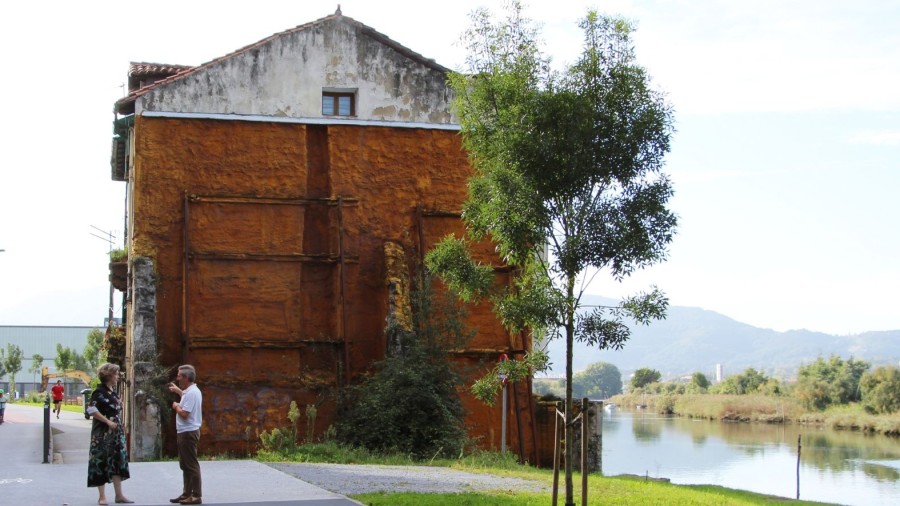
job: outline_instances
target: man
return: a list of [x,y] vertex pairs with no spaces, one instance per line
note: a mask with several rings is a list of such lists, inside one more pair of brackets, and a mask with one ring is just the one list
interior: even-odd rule
[[7,402],[7,398],[6,397],[3,389],[0,389],[0,424],[2,424],[4,420],[4,415]]
[[188,504],[202,504],[201,475],[197,451],[202,421],[202,394],[195,384],[196,374],[194,367],[190,365],[183,365],[178,368],[176,381],[169,385],[169,391],[180,395],[180,402],[173,402],[172,407],[176,414],[176,438],[180,467],[183,473],[183,490],[181,495],[169,501],[173,503]]
[[65,389],[61,380],[57,380],[56,384],[51,388],[52,396],[54,404],[54,412],[56,413],[56,417],[58,420],[65,391]]

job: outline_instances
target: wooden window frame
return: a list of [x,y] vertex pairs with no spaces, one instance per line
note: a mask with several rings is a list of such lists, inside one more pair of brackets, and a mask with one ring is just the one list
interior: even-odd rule
[[[322,114],[325,116],[340,116],[347,117],[356,115],[355,98],[355,93],[351,92],[343,92],[323,91],[322,94],[323,101],[322,108]],[[350,109],[349,114],[340,114],[340,98],[348,98],[350,101]],[[324,109],[324,98],[329,97],[333,98],[333,106],[330,113],[326,113]]]

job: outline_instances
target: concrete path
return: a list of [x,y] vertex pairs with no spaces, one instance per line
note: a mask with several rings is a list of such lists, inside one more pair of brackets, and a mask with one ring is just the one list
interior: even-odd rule
[[[51,463],[43,464],[43,408],[8,404],[4,424],[0,425],[0,504],[54,506],[97,505],[97,488],[87,488],[87,462],[91,421],[85,419],[82,413],[62,412],[58,421],[51,412],[51,423],[54,456]],[[358,506],[362,503],[320,488],[265,465],[249,460],[226,461],[200,461],[203,477],[203,504],[225,506],[251,503],[257,506]],[[182,482],[181,472],[177,461],[161,462],[139,462],[130,464],[131,478],[123,483],[123,491],[138,505],[170,505],[168,499],[180,495]],[[110,483],[106,492],[109,503],[115,505],[113,490]]]

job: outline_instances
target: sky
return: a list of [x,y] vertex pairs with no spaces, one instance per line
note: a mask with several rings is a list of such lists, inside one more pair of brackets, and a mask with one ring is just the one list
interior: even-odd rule
[[[900,197],[900,2],[877,0],[755,0],[616,0],[599,2],[530,0],[525,14],[541,23],[543,48],[559,68],[574,61],[583,46],[577,23],[590,8],[631,19],[638,28],[633,37],[638,61],[674,107],[676,128],[664,170],[673,178],[675,194],[670,203],[680,222],[667,260],[620,283],[598,275],[587,291],[616,298],[657,285],[674,305],[705,308],[754,326],[777,330],[806,329],[840,335],[900,328]],[[109,178],[113,103],[124,94],[129,61],[199,65],[276,33],[333,14],[338,2],[258,0],[254,2],[213,1],[89,2],[12,0],[0,6],[0,36],[4,65],[0,94],[4,99],[0,129],[0,250],[0,325],[101,325],[109,307],[108,234],[114,235],[112,247],[122,247],[125,185]],[[465,0],[450,2],[343,0],[342,13],[377,30],[401,44],[451,69],[462,70],[465,54],[459,40],[475,7],[499,8],[500,2]],[[121,293],[115,292],[114,310],[121,315]]]

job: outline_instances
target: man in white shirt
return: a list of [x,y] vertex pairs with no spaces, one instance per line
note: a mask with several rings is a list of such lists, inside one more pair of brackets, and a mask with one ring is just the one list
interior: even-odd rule
[[202,421],[202,395],[199,389],[195,384],[196,374],[194,367],[190,365],[183,365],[179,367],[175,382],[169,385],[169,391],[178,394],[181,398],[180,402],[173,402],[172,407],[176,414],[177,445],[180,467],[183,472],[183,491],[181,495],[169,501],[173,503],[186,504],[202,504],[201,475],[197,451]]

